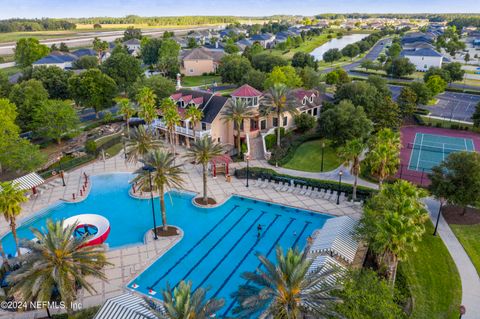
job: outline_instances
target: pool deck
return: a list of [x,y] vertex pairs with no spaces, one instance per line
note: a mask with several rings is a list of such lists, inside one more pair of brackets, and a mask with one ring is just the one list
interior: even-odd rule
[[[181,239],[182,235],[169,238],[162,238],[157,241],[150,241],[146,244],[130,246],[107,251],[108,260],[114,264],[104,269],[108,280],[105,282],[93,279],[92,283],[96,290],[96,294],[90,295],[83,290],[79,292],[78,300],[84,308],[102,304],[108,299],[128,291],[125,287],[127,283],[176,244]],[[208,181],[209,196],[214,197],[220,204],[235,194],[325,213],[336,216],[348,215],[359,219],[362,210],[360,205],[350,203],[346,201],[337,205],[333,202],[324,199],[277,191],[271,188],[262,188],[252,185],[245,187],[245,181],[232,177],[231,182],[227,182],[223,175],[216,178],[209,176]],[[105,161],[99,160],[70,172],[65,176],[67,186],[55,186],[23,205],[23,210],[19,218],[19,222],[39,211],[61,200],[72,200],[72,193],[78,194],[84,183],[83,174],[92,175],[120,172],[134,172],[141,164],[125,164],[123,152],[116,156]],[[201,166],[189,164],[185,160],[184,169],[188,173],[184,175],[185,181],[185,190],[196,192],[201,192],[203,188]],[[0,310],[0,318],[26,318],[30,319],[45,317],[45,311],[32,311],[24,313],[13,313]],[[4,234],[10,230],[8,226],[3,222],[0,226],[0,234]],[[241,163],[233,163],[232,168],[241,167]],[[186,150],[180,148],[178,152],[182,154]],[[51,310],[52,315],[58,311]]]

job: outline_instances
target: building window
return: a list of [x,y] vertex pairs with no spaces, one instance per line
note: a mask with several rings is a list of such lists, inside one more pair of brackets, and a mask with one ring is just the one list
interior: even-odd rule
[[254,131],[258,130],[258,121],[255,119],[250,119],[250,131]]
[[310,102],[313,103],[314,96],[312,95],[310,98]]
[[286,118],[285,116],[283,119],[283,126],[287,126],[288,120],[287,116]]
[[201,127],[203,131],[207,130],[207,124],[203,122],[201,123]]
[[266,128],[266,122],[267,124],[266,120],[261,120],[260,124],[261,130],[265,130]]
[[318,116],[318,108],[314,108],[313,110],[313,114],[314,116]]
[[221,138],[219,136],[217,139],[218,144],[219,143],[221,143]]
[[304,106],[306,104],[307,98],[308,97],[304,97],[302,103]]
[[278,118],[274,117],[272,120],[272,123],[274,127],[277,127],[278,125]]
[[193,69],[189,69],[190,74],[191,73],[194,73],[194,70]]

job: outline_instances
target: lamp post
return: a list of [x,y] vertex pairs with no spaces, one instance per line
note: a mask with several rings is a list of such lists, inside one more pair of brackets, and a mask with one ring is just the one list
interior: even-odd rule
[[437,217],[434,231],[433,236],[436,236],[437,231],[438,227],[439,221],[441,214],[444,203],[444,199],[442,198],[440,198],[440,206],[439,208]]
[[64,175],[64,173],[62,169],[62,165],[61,160],[62,156],[60,156],[56,159],[58,159],[59,165],[59,172],[62,179],[62,183],[65,188],[66,185]]
[[157,232],[156,222],[154,205],[153,190],[152,180],[151,173],[154,169],[153,167],[149,165],[145,165],[143,168],[144,171],[148,171],[149,177],[150,194],[151,200],[151,206],[153,219],[154,233],[154,239],[156,240],[158,239]]
[[127,159],[126,146],[125,137],[125,133],[122,133],[121,136],[122,136],[123,148],[124,154],[124,158]]
[[246,179],[246,186],[248,189],[249,185],[249,160],[250,158],[248,154],[246,157],[247,166]]
[[337,193],[337,205],[339,205],[340,201],[340,197],[341,183],[343,172],[341,169],[338,174],[339,176],[339,181]]
[[321,160],[321,172],[323,172],[324,166],[324,154],[325,142],[322,142]]

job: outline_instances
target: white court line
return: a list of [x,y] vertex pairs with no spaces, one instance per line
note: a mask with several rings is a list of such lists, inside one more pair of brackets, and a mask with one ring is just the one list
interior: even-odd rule
[[442,143],[442,162],[445,158],[445,143]]
[[464,139],[465,151],[469,151],[467,144],[467,141],[465,137]]
[[417,136],[420,133],[416,133],[415,136],[413,143],[412,150],[412,152],[410,156],[409,162],[407,168],[408,170],[411,166],[411,161],[413,156],[412,156],[415,149],[416,142]]
[[416,164],[416,169],[418,172],[418,170],[420,159],[421,152],[423,144],[423,139],[424,135],[422,132],[422,139],[421,137],[420,147],[418,155],[417,166]]

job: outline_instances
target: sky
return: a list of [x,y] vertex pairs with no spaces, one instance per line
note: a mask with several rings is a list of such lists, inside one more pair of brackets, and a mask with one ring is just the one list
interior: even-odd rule
[[60,18],[65,17],[124,16],[130,14],[145,16],[211,15],[262,16],[277,14],[302,15],[310,16],[320,13],[350,13],[354,12],[371,13],[480,13],[480,0],[368,0],[217,0],[67,0],[0,0],[0,19],[19,17],[29,18],[52,17]]

